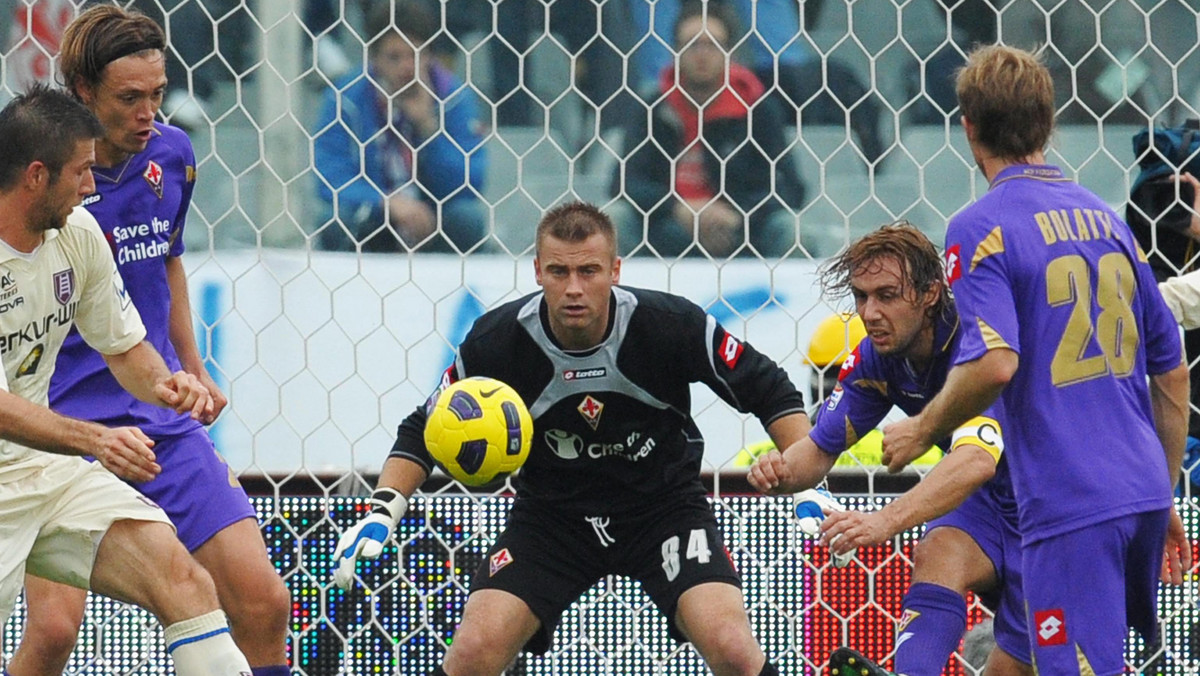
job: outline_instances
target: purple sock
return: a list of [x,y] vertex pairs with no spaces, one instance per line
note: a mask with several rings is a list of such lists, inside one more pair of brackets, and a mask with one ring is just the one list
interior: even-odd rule
[[274,665],[270,666],[252,667],[251,672],[253,676],[291,676],[290,668],[286,665]]
[[966,627],[966,603],[964,598],[950,589],[929,583],[913,583],[903,599],[901,623],[897,633],[894,669],[896,673],[911,676],[940,676],[952,653],[958,647]]

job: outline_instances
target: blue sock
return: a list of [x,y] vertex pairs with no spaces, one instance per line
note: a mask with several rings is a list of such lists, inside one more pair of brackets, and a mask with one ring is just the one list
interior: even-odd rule
[[251,672],[253,676],[291,676],[290,668],[286,665],[276,665],[272,666],[268,666],[252,667]]
[[894,672],[910,676],[940,676],[952,653],[958,647],[966,627],[966,602],[964,598],[950,589],[929,583],[913,583],[902,601],[901,625],[896,638],[897,646],[894,661]]

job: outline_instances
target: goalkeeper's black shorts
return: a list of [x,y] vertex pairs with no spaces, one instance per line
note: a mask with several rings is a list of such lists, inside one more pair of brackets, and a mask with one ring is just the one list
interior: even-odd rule
[[524,648],[531,653],[542,654],[548,650],[561,614],[588,589],[610,573],[637,580],[667,619],[670,635],[677,640],[686,640],[675,625],[674,616],[679,597],[690,588],[706,582],[723,582],[740,587],[740,580],[728,554],[711,506],[703,495],[624,516],[589,517],[516,501],[506,526],[474,576],[471,590],[492,589],[507,591],[525,601],[543,626]]

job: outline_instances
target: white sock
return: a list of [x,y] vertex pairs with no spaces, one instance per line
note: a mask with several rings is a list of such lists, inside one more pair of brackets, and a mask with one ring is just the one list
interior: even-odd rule
[[206,614],[172,624],[164,629],[164,640],[173,659],[177,676],[250,676],[251,670],[246,659],[234,644],[224,613],[219,609]]

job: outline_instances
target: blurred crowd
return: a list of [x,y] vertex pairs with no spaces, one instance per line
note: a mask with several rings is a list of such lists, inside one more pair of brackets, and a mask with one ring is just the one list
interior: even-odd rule
[[[805,184],[795,141],[812,127],[842,127],[849,148],[873,176],[886,170],[901,128],[956,123],[951,79],[971,44],[1000,40],[1021,46],[1040,45],[1057,82],[1063,123],[1172,123],[1193,113],[1200,69],[1184,67],[1197,59],[1195,17],[1185,7],[1139,0],[1004,3],[998,0],[849,3],[844,0],[392,0],[301,0],[288,18],[300,33],[300,71],[310,104],[295,112],[312,141],[309,185],[317,207],[303,217],[314,247],[330,250],[462,252],[495,249],[495,211],[489,211],[489,139],[513,129],[541,130],[569,155],[571,173],[602,171],[610,211],[621,227],[622,253],[667,256],[825,256],[798,214],[821,187]],[[193,131],[215,125],[227,113],[215,101],[223,89],[240,102],[244,85],[263,71],[261,0],[133,0],[127,2],[164,24],[169,36],[169,91],[161,111],[172,123]],[[0,0],[0,15],[11,18],[4,63],[4,90],[19,91],[26,82],[50,78],[59,34],[81,0]],[[605,152],[616,161],[597,162]]]

